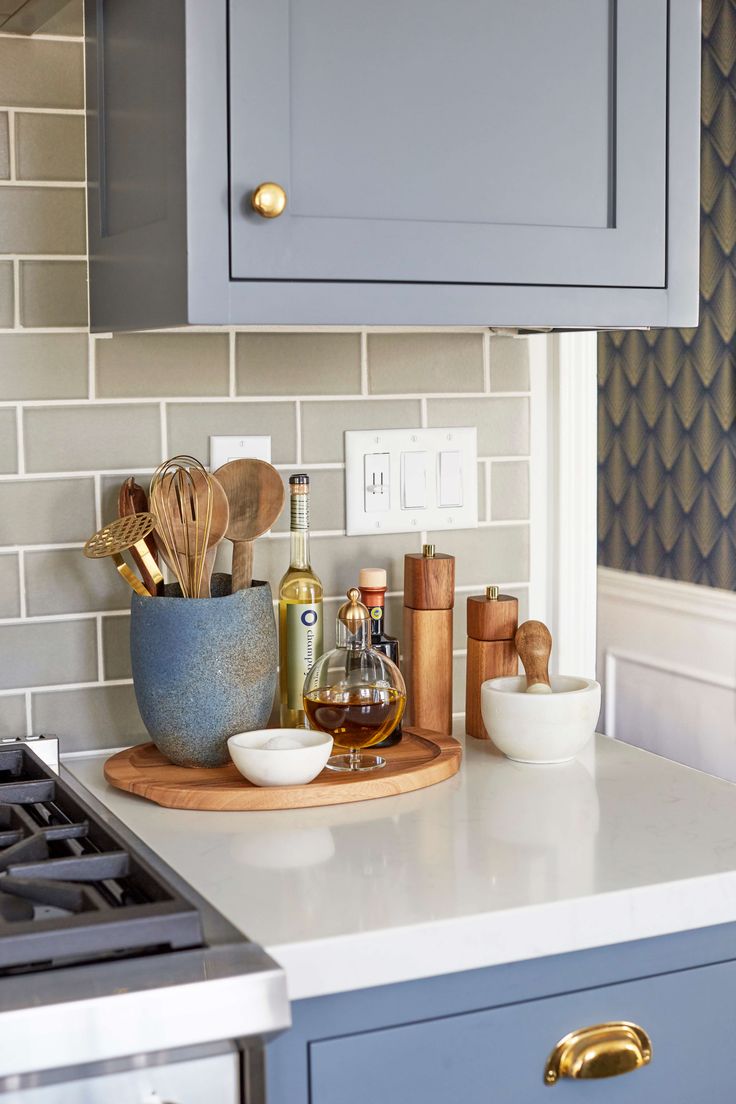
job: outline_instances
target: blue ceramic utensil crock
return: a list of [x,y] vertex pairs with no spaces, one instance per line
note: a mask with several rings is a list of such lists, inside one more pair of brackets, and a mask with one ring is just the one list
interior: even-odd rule
[[167,585],[164,598],[133,595],[131,613],[131,653],[134,685],[139,711],[154,744],[173,764],[194,767],[216,767],[229,761],[227,738],[233,734],[265,727],[272,709],[277,677],[277,641],[271,591],[267,582],[254,581],[252,587],[231,593],[231,576],[218,573],[212,577],[211,599],[188,599],[172,596],[180,593],[178,585]]

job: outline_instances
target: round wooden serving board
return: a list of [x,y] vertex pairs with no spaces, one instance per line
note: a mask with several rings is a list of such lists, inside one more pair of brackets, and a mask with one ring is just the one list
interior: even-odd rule
[[395,747],[379,750],[387,761],[386,766],[368,774],[352,775],[325,769],[311,784],[287,787],[256,787],[242,777],[232,763],[219,768],[189,768],[175,766],[160,753],[152,743],[136,746],[115,754],[105,763],[104,774],[109,784],[169,808],[216,811],[256,811],[299,808],[362,801],[400,794],[430,786],[454,775],[459,770],[462,754],[461,745],[452,737],[405,727],[401,742]]

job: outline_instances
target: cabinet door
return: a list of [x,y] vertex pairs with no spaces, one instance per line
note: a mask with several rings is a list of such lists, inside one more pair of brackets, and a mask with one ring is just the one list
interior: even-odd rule
[[[733,1026],[736,1013],[736,962],[726,963],[507,1006],[312,1043],[310,1047],[310,1100],[315,1104],[393,1104],[420,1101],[424,1104],[553,1104],[556,1100],[585,1104],[693,1104],[700,1101],[716,1104],[733,1098]],[[544,1081],[545,1062],[558,1041],[572,1031],[603,1022],[632,1020],[649,1034],[652,1045],[651,1063],[624,1075],[600,1080],[561,1081],[551,1089]]]
[[[237,280],[300,280],[662,287],[665,281],[668,0],[359,0],[229,0],[231,277]],[[262,181],[277,181],[287,192],[287,208],[279,218],[265,219],[252,212],[249,196]]]

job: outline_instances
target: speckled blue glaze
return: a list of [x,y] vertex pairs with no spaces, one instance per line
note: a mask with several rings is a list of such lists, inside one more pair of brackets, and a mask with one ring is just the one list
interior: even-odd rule
[[140,713],[153,742],[164,755],[177,765],[208,767],[220,766],[229,760],[226,741],[231,734],[265,727],[272,709],[277,677],[277,641],[271,591],[267,582],[254,581],[251,588],[230,593],[231,576],[217,573],[213,578],[211,599],[185,599],[173,596],[180,593],[177,585],[167,586],[165,597],[148,598],[133,594],[131,613],[131,654],[135,692]]

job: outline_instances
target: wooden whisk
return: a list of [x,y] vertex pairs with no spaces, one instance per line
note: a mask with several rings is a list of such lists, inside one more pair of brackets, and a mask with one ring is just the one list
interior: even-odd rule
[[207,551],[209,546],[213,507],[213,479],[201,463],[193,457],[179,454],[159,466],[152,478],[149,495],[150,505],[158,520],[155,536],[162,555],[178,582],[184,597],[199,597],[201,592]]

